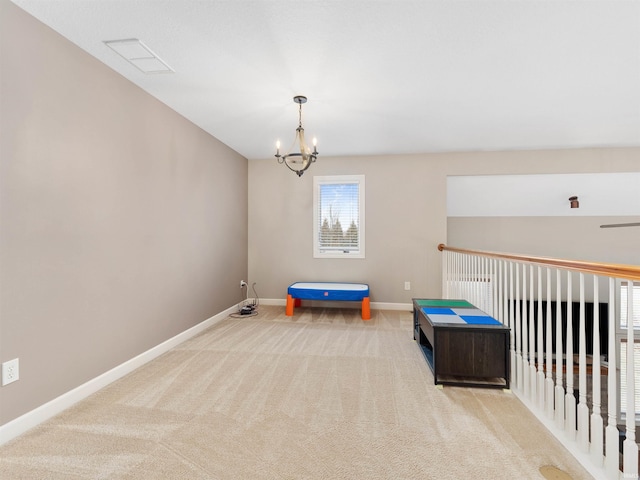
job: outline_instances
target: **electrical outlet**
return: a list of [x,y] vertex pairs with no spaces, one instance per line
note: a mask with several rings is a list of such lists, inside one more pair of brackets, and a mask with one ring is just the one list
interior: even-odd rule
[[16,381],[19,379],[19,359],[18,358],[2,363],[2,387]]
[[247,283],[243,280],[241,280],[240,283],[240,288],[247,287]]
[[411,290],[411,283],[409,281],[405,281],[404,284],[404,289],[407,291]]

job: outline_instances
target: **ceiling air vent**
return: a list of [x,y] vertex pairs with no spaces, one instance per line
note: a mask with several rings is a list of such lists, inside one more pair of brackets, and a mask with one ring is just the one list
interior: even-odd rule
[[170,67],[142,42],[136,38],[104,41],[105,44],[141,71],[146,74],[174,73],[174,70]]

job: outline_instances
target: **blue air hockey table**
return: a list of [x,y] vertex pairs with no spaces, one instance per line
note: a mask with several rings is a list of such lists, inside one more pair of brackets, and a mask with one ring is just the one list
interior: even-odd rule
[[414,331],[414,338],[418,343],[433,374],[435,384],[478,387],[509,388],[510,377],[509,350],[510,328],[464,300],[430,299],[413,299]]
[[328,282],[296,282],[288,287],[287,294],[286,311],[286,316],[293,316],[295,306],[300,306],[300,300],[350,301],[361,301],[361,316],[363,320],[370,320],[371,316],[368,284]]

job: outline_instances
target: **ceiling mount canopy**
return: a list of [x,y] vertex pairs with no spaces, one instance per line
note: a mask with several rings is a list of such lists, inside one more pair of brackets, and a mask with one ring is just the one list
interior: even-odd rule
[[578,196],[572,196],[570,197],[569,198],[570,204],[570,208],[579,208],[579,205]]
[[318,154],[316,147],[317,142],[315,138],[313,140],[313,152],[305,142],[304,131],[302,124],[302,104],[307,102],[306,96],[296,96],[292,99],[299,105],[299,124],[296,130],[295,138],[293,144],[287,153],[283,155],[280,154],[280,141],[276,141],[276,152],[275,156],[279,163],[283,163],[300,177],[309,167],[311,163],[315,162]]

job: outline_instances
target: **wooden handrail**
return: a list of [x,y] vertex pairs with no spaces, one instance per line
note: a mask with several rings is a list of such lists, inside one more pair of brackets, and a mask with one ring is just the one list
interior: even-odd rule
[[557,267],[569,270],[576,271],[610,277],[620,278],[635,281],[640,281],[640,266],[578,261],[526,255],[479,251],[450,247],[443,244],[438,244],[438,251],[445,251],[476,255],[492,258],[498,258],[530,263],[540,265]]

